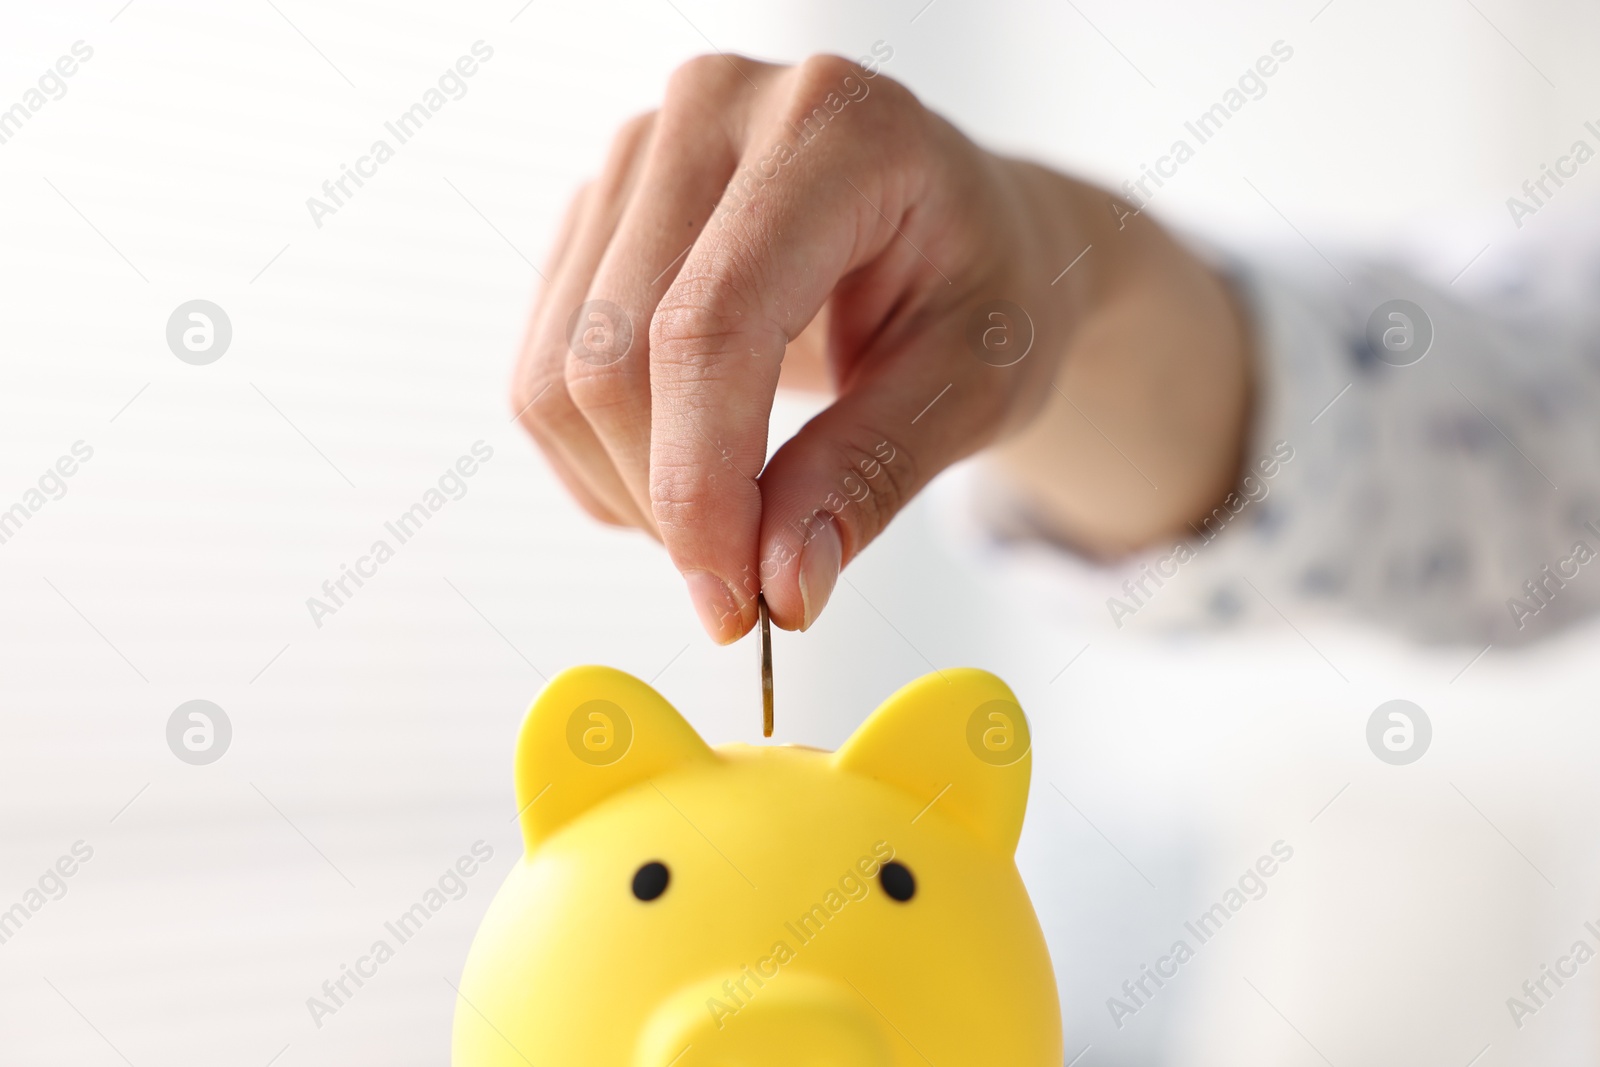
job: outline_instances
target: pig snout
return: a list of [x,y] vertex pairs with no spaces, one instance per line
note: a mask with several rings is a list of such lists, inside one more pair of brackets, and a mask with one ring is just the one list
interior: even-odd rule
[[903,1063],[878,1013],[849,985],[809,974],[782,973],[757,988],[747,979],[742,989],[722,979],[708,979],[681,990],[662,1003],[642,1032],[632,1067],[898,1067]]

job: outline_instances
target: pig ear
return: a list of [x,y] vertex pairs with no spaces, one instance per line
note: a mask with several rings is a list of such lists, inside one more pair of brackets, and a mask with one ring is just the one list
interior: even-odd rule
[[1011,690],[996,676],[976,669],[955,669],[933,673],[903,687],[884,702],[833,757],[836,767],[887,783],[905,792],[917,803],[954,819],[975,835],[1010,856],[1015,850],[1024,816],[1031,772],[1031,739],[1026,720]]
[[556,831],[608,797],[679,766],[714,759],[712,751],[679,713],[651,686],[624,672],[600,666],[583,666],[566,669],[549,682],[536,699],[525,718],[517,743],[515,773],[516,800],[526,848],[530,853]]

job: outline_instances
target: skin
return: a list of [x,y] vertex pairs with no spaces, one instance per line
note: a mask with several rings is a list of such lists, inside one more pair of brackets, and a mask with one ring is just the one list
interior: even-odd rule
[[[1032,164],[985,152],[889,78],[830,55],[785,67],[720,54],[691,60],[671,76],[662,107],[621,129],[600,177],[578,193],[560,230],[512,383],[512,406],[574,498],[601,522],[638,527],[664,543],[710,636],[729,643],[753,627],[760,591],[777,626],[802,630],[813,623],[846,566],[939,471],[983,451],[994,476],[1038,525],[1085,554],[1108,558],[1178,536],[1222,499],[1238,477],[1251,388],[1246,322],[1225,281],[1153,222],[1103,190]],[[827,390],[834,400],[764,463],[773,396],[780,385]],[[633,327],[624,351],[613,315],[573,317],[589,301],[608,300]],[[1027,318],[989,314],[997,298],[1022,308]],[[1029,323],[1033,344],[1013,363]]]

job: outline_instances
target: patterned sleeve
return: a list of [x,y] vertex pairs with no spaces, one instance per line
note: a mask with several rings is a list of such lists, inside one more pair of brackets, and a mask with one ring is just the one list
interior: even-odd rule
[[1335,615],[1372,622],[1422,641],[1509,645],[1544,637],[1600,607],[1600,328],[1581,285],[1600,278],[1569,263],[1517,268],[1473,299],[1397,268],[1376,267],[1340,276],[1325,262],[1298,265],[1259,259],[1229,269],[1254,321],[1257,378],[1254,421],[1239,482],[1190,537],[1108,565],[1095,565],[1056,549],[1050,568],[1073,587],[1073,603],[1094,605],[1100,622],[1112,628],[1232,625],[1251,620]]

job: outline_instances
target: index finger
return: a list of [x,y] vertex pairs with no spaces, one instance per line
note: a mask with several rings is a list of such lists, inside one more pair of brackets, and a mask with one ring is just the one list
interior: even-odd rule
[[757,479],[766,457],[768,423],[784,348],[815,316],[842,277],[881,255],[897,235],[891,219],[903,215],[918,193],[915,167],[884,167],[878,160],[908,158],[897,147],[916,135],[887,108],[843,105],[839,101],[866,101],[868,76],[853,63],[834,57],[817,57],[792,70],[790,90],[749,144],[712,220],[699,237],[653,315],[650,331],[652,418],[650,497],[661,536],[709,633],[726,643],[753,626],[762,577],[757,557],[762,505]]

